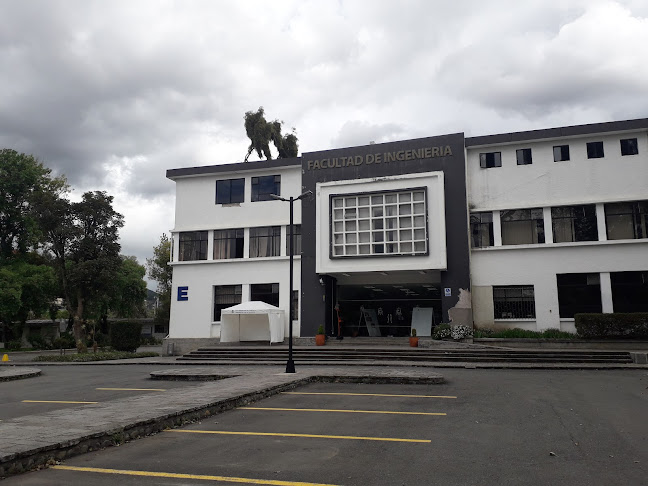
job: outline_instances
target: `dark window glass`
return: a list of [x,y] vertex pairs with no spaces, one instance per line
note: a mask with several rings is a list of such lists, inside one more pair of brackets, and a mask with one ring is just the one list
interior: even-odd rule
[[214,230],[214,241],[213,256],[214,260],[223,259],[243,258],[244,230],[240,229]]
[[648,201],[636,201],[634,202],[610,203],[604,204],[607,236],[608,240],[629,239],[637,239],[648,238]]
[[221,204],[240,203],[244,202],[244,179],[231,179],[227,180],[220,180],[216,182],[216,204]]
[[207,258],[208,231],[195,231],[193,232],[181,232],[179,236],[179,261],[206,260]]
[[517,165],[527,165],[532,164],[532,152],[530,148],[527,148],[523,149],[517,149],[516,152]]
[[580,274],[561,274],[557,275],[557,285],[559,305],[559,318],[573,318],[575,313],[602,313],[602,307],[600,281],[600,277],[598,273],[589,274],[584,273]]
[[479,213],[472,213],[470,216],[471,240],[473,249],[474,248],[486,247],[494,245],[493,228],[492,212],[481,212]]
[[622,156],[630,155],[634,155],[638,154],[638,147],[637,138],[633,138],[629,139],[624,139],[620,140],[621,152]]
[[596,212],[595,205],[591,205],[556,207],[551,208],[553,236],[554,242],[598,241]]
[[291,304],[292,320],[295,321],[299,319],[299,293],[297,290],[293,290],[292,298],[291,300]]
[[279,307],[279,283],[271,283],[269,284],[250,284],[250,299],[253,301],[260,301]]
[[525,209],[501,211],[501,219],[502,245],[536,244],[545,242],[544,231],[544,225],[542,209],[536,208],[534,209]]
[[250,258],[263,257],[280,256],[280,247],[281,231],[279,226],[273,226],[271,227],[264,227],[250,228]]
[[587,143],[587,154],[589,159],[596,158],[604,158],[604,146],[602,140],[597,142],[591,142]]
[[[293,225],[293,255],[300,255],[302,251],[301,238],[301,225]],[[286,226],[286,255],[289,256],[290,254],[290,226]]]
[[163,324],[155,324],[154,329],[155,334],[168,333],[168,326]]
[[480,153],[480,167],[483,168],[501,167],[501,152],[493,152],[489,153]]
[[493,286],[494,319],[536,318],[534,294],[534,286]]
[[271,196],[272,194],[280,196],[280,175],[269,175],[271,176],[252,177],[251,182],[252,193],[251,194],[251,201],[265,201],[272,200]]
[[569,145],[562,145],[558,146],[553,146],[554,162],[562,161],[566,161],[570,160],[570,156]]
[[221,321],[221,311],[224,309],[241,303],[242,291],[242,285],[226,285],[222,286],[214,286],[214,321]]
[[614,312],[628,313],[637,312],[648,312],[648,272],[638,272],[612,272],[610,275],[611,279],[612,295]]

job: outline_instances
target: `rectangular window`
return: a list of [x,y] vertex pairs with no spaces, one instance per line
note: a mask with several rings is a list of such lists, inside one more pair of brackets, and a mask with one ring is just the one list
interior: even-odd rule
[[292,317],[293,321],[295,321],[299,319],[299,291],[295,290],[293,290],[292,298],[291,301]]
[[[300,255],[302,251],[301,238],[301,225],[293,225],[293,255]],[[288,225],[286,228],[286,255],[289,256],[290,254],[290,228]]]
[[545,243],[543,214],[542,209],[538,208],[532,209],[524,209],[501,211],[501,218],[502,244],[507,245],[532,244]]
[[493,227],[493,221],[492,212],[480,212],[476,213],[471,213],[470,218],[471,237],[472,247],[475,248],[494,246]]
[[614,313],[648,312],[648,272],[635,271],[633,272],[613,272],[610,275]]
[[281,230],[279,226],[273,226],[269,227],[262,227],[250,228],[250,249],[249,247],[250,258],[280,256],[280,248]]
[[553,238],[555,243],[585,241],[598,241],[596,211],[595,204],[587,205],[556,207],[551,207]]
[[362,257],[380,255],[392,256],[399,255],[426,255],[428,251],[427,242],[427,209],[425,188],[394,192],[337,196],[331,197],[331,226],[332,230],[331,253],[332,258],[345,257]]
[[251,201],[255,202],[258,201],[265,201],[272,200],[271,194],[279,196],[281,195],[280,188],[281,175],[269,175],[271,176],[251,177]]
[[527,165],[532,164],[532,152],[530,148],[527,148],[523,149],[517,149],[516,152],[517,165]]
[[214,321],[221,321],[221,311],[224,309],[241,303],[242,299],[242,285],[224,285],[222,286],[214,286]]
[[181,232],[179,236],[179,261],[207,260],[208,231],[194,231],[192,232]]
[[501,167],[501,152],[493,152],[489,153],[480,153],[480,167],[483,168]]
[[524,319],[529,318],[531,319],[536,317],[534,293],[534,286],[493,286],[493,292],[494,314],[494,319]]
[[648,201],[637,201],[633,202],[611,203],[604,204],[607,235],[608,240],[631,239],[637,239],[648,238]]
[[604,147],[602,141],[598,141],[596,142],[590,142],[586,144],[587,148],[587,153],[588,159],[597,158],[604,158]]
[[557,284],[559,307],[559,318],[573,318],[575,313],[602,313],[602,307],[600,281],[600,275],[597,273],[583,273],[579,274],[557,274]]
[[168,333],[168,326],[163,324],[155,324],[154,327],[154,333],[159,334],[164,333]]
[[569,145],[561,145],[555,146],[553,148],[554,162],[562,161],[566,161],[570,160],[570,154]]
[[638,147],[637,138],[632,138],[630,139],[624,139],[620,140],[621,154],[622,156],[633,155],[638,155]]
[[220,180],[216,181],[216,204],[225,204],[240,203],[244,202],[244,179],[236,179]]
[[279,307],[279,283],[271,283],[269,284],[250,284],[250,299],[253,301],[261,301],[267,303],[276,307]]
[[243,258],[244,232],[244,228],[236,229],[214,230],[214,239],[213,258],[214,260],[223,259]]

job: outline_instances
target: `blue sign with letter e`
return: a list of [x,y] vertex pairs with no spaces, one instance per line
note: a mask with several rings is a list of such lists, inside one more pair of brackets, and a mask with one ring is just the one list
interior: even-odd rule
[[188,301],[188,286],[179,286],[177,290],[177,300],[180,301]]

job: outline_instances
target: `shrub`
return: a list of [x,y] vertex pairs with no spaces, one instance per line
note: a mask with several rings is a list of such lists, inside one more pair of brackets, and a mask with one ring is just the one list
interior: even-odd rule
[[412,328],[411,331],[411,335],[412,337],[416,337],[417,335],[417,330],[414,328]]
[[154,346],[161,345],[163,341],[153,336],[142,336],[141,338],[140,345],[145,346]]
[[6,344],[6,346],[7,350],[14,351],[21,349],[21,341],[19,340],[15,340],[13,341],[8,341]]
[[436,326],[434,331],[433,338],[438,340],[448,338],[452,337],[451,336],[451,328],[449,324],[443,323]]
[[459,325],[451,327],[451,336],[454,340],[458,340],[470,337],[472,337],[473,333],[471,328],[467,326],[463,325]]
[[575,314],[575,324],[578,334],[585,338],[615,338],[638,339],[644,339],[648,338],[648,313],[615,313],[609,314],[587,313]]
[[133,352],[140,346],[141,332],[142,324],[134,322],[117,322],[110,325],[110,344],[112,348],[118,351],[124,351]]
[[324,326],[322,325],[320,325],[317,330],[317,334],[320,335],[325,334]]
[[28,339],[33,349],[50,349],[51,347],[50,343],[46,341],[46,340],[43,336],[39,335],[29,335]]
[[53,341],[53,348],[59,348],[68,349],[76,347],[76,343],[73,335],[69,333],[63,333]]

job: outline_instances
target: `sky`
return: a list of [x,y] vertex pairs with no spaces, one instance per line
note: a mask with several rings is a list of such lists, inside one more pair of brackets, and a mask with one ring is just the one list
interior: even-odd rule
[[303,152],[462,132],[468,136],[648,117],[648,2],[644,0],[295,0],[183,1],[0,0],[0,146],[34,155],[58,175],[64,174],[73,188],[72,199],[79,199],[85,191],[103,190],[114,196],[114,208],[126,217],[121,233],[122,254],[136,256],[143,265],[162,235],[174,227],[175,187],[166,177],[166,169],[243,162],[249,143],[243,125],[244,114],[263,105],[268,120],[282,120],[285,134],[294,128]]

